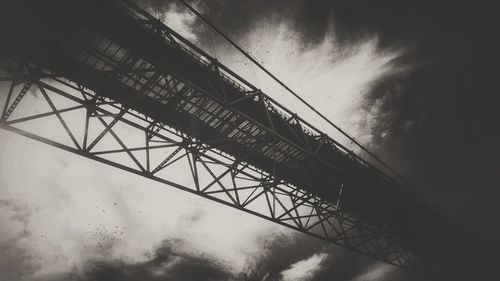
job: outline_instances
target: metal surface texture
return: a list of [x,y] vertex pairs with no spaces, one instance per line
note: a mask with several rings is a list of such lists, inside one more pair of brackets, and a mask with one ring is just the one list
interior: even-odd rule
[[[0,64],[4,75],[0,82],[7,91],[1,118],[2,128],[65,150],[221,203],[388,263],[427,275],[436,275],[435,262],[422,249],[436,246],[428,240],[435,235],[429,229],[440,227],[435,212],[429,205],[373,166],[286,108],[132,3],[109,1],[53,1],[18,1],[15,9],[23,11],[23,15],[13,14],[2,20],[18,23],[24,37],[2,30],[13,43],[5,48]],[[45,104],[47,110],[43,112],[33,111],[34,96]],[[44,128],[60,128],[53,131],[38,130],[39,126],[28,125],[35,121],[44,123]],[[91,21],[84,15],[98,6],[100,11],[94,13]],[[179,177],[178,170],[188,171],[189,177]],[[78,11],[66,17],[63,12],[72,9]],[[33,21],[48,23],[34,28]]]

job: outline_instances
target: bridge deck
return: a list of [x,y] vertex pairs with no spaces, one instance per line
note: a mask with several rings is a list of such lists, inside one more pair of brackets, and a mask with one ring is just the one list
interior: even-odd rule
[[[358,158],[344,147],[273,100],[249,83],[168,28],[162,25],[132,5],[120,5],[118,9],[114,2],[102,1],[53,1],[42,1],[40,7],[19,8],[22,14],[12,13],[12,21],[23,21],[14,35],[8,30],[1,31],[12,37],[10,49],[35,63],[41,65],[127,107],[200,140],[212,140],[210,145],[242,161],[267,172],[277,181],[285,181],[319,196],[331,202],[340,202],[340,207],[359,216],[363,220],[377,227],[382,231],[404,237],[416,245],[428,247],[433,234],[423,230],[438,225],[434,212],[409,192],[374,167]],[[19,36],[18,31],[23,29],[23,35]]]

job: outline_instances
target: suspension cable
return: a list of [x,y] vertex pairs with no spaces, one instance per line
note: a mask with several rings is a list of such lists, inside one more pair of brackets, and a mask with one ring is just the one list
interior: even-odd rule
[[[218,28],[213,24],[204,16],[188,3],[184,0],[178,0],[187,8],[203,21],[206,24],[227,41],[234,47],[244,55],[252,62],[268,75],[275,81],[290,93],[301,102],[325,121],[332,126],[348,139],[358,146],[366,153],[374,159],[384,167],[391,172],[398,178],[402,181],[410,186],[415,186],[407,180],[396,171],[393,169],[375,154],[371,152],[360,143],[356,139],[352,137],[338,126],[331,121],[324,115],[317,110],[309,103],[301,97],[294,91],[286,85],[279,79],[268,70],[260,63],[250,55],[250,53],[226,35]],[[412,191],[417,192],[417,189]]]

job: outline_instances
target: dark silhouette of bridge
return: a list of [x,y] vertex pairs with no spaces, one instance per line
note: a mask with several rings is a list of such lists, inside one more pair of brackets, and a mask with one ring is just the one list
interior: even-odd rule
[[[134,4],[126,1],[96,1],[19,0],[10,2],[2,11],[2,57],[0,65],[8,75],[2,78],[3,83],[9,82],[7,97],[1,117],[1,127],[48,144],[166,184],[224,204],[388,263],[424,274],[440,274],[435,257],[448,251],[452,229],[430,205],[401,184],[304,120]],[[16,117],[30,91],[38,92],[50,108],[49,112],[27,114]],[[64,129],[65,135],[30,131],[21,125],[35,120],[47,120]],[[175,169],[184,168],[190,175],[189,180],[177,180]],[[129,140],[133,134],[142,144],[130,145]],[[70,112],[81,112],[80,117],[68,118]]]

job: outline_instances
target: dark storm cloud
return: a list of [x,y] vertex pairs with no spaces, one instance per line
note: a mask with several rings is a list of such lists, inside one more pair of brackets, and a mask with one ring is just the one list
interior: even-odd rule
[[336,5],[335,12],[336,25],[341,37],[348,38],[363,30],[374,30],[381,38],[380,44],[411,45],[411,52],[401,59],[401,63],[420,64],[410,75],[378,83],[373,90],[365,106],[369,107],[384,99],[384,106],[375,130],[389,133],[381,146],[369,145],[393,166],[409,179],[458,225],[462,244],[448,250],[449,254],[458,251],[463,268],[470,268],[469,276],[463,278],[493,277],[499,274],[493,265],[500,260],[495,253],[499,249],[498,237],[500,230],[498,222],[500,192],[497,185],[500,180],[500,167],[498,163],[500,134],[498,124],[497,108],[500,103],[498,92],[498,69],[500,40],[496,28],[499,24],[493,8],[485,3],[474,5],[443,1],[390,1],[384,4],[367,1],[351,1]]
[[187,280],[228,280],[231,275],[224,267],[212,259],[200,257],[196,257],[176,252],[175,247],[176,243],[183,243],[180,241],[165,241],[156,251],[155,256],[147,262],[135,264],[127,264],[122,262],[94,264],[86,275],[85,280],[101,280],[105,281],[118,280]]
[[483,4],[473,5],[447,1],[388,1],[383,4],[367,1],[349,1],[335,6],[336,25],[345,38],[361,30],[374,29],[380,36],[382,44],[408,44],[416,47],[404,58],[405,62],[427,62],[413,71],[411,75],[382,83],[371,93],[372,101],[383,98],[387,101],[384,108],[387,118],[379,123],[380,129],[389,130],[392,134],[382,151],[393,164],[449,212],[472,226],[489,226],[489,230],[479,234],[498,236],[500,228],[492,221],[500,212],[491,198],[499,198],[500,194],[497,188],[500,172],[496,159],[499,151],[497,144],[500,138],[497,122],[496,108],[499,104],[497,74],[499,38],[496,30],[497,22],[492,7]]
[[422,281],[426,279],[403,270],[366,257],[351,251],[300,233],[289,236],[288,235],[269,237],[263,237],[262,241],[264,252],[257,256],[253,257],[252,261],[248,264],[244,274],[240,274],[241,280],[255,280],[278,281],[284,280],[283,273],[297,263],[319,254],[325,256],[321,260],[319,268],[310,279],[297,279],[301,280],[322,281],[339,280],[351,281],[372,280],[403,281]]
[[[287,24],[291,26],[291,30],[298,30],[298,35],[302,37],[302,42],[306,45],[314,44],[322,40],[328,31],[333,19],[333,7],[332,2],[326,1],[314,1],[314,4],[309,1],[299,0],[277,0],[273,1],[263,0],[240,0],[236,1],[220,0],[210,0],[208,1],[188,1],[207,16],[215,25],[219,27],[233,38],[237,40],[247,35],[254,28],[254,24],[258,24],[266,19],[271,19],[277,16],[283,19],[287,19]],[[143,7],[145,7],[154,14],[158,11],[167,11],[173,8],[177,8],[184,9],[180,1],[174,0],[155,1],[151,0],[136,0]],[[200,27],[194,31],[201,34],[207,31],[206,30],[201,20],[197,19],[193,25]]]
[[85,281],[97,280],[102,281],[112,281],[159,280],[166,281],[171,280],[188,281],[192,280],[209,281],[216,281],[232,280],[232,273],[226,268],[215,260],[209,258],[183,253],[177,249],[179,245],[186,242],[178,240],[166,240],[156,250],[153,256],[148,260],[144,262],[134,263],[129,263],[121,261],[89,261],[85,266],[85,270],[81,272],[70,270],[66,272],[44,277],[42,281],[60,281],[64,280]]
[[258,255],[253,257],[251,261],[247,264],[244,275],[248,280],[263,280],[264,277],[267,276],[265,280],[279,280],[281,272],[286,269],[292,264],[298,261],[305,259],[314,254],[321,251],[324,246],[324,242],[299,233],[295,233],[292,235],[286,235],[282,234],[277,236],[269,237],[262,237],[262,242],[264,251]]

